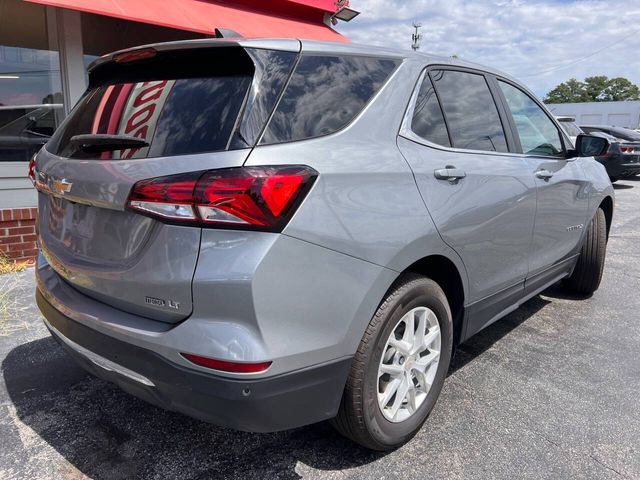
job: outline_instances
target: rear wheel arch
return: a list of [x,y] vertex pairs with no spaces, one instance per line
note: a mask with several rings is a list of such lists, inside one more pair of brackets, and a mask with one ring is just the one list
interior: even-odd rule
[[612,197],[606,196],[602,201],[599,206],[603,211],[605,215],[606,223],[606,227],[607,239],[608,239],[613,218],[613,211],[614,205]]
[[452,315],[454,331],[453,332],[453,342],[454,348],[461,340],[464,315],[464,311],[465,293],[462,275],[458,268],[453,261],[446,257],[441,255],[431,255],[422,258],[409,266],[401,273],[401,275],[409,272],[425,276],[436,282],[444,292],[447,298]]

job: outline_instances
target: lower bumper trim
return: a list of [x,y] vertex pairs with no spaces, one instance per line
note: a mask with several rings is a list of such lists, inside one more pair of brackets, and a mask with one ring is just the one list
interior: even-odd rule
[[115,363],[88,350],[67,338],[57,330],[45,319],[44,320],[45,324],[48,328],[54,337],[65,344],[70,348],[90,361],[97,366],[109,372],[114,372],[146,386],[155,387],[155,384],[147,378],[133,371]]

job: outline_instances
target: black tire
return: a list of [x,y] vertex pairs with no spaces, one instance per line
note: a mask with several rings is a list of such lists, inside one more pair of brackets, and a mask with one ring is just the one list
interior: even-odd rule
[[606,218],[603,210],[599,207],[589,225],[583,243],[577,263],[571,276],[567,278],[565,284],[568,290],[574,293],[582,295],[591,295],[597,290],[601,282],[605,262],[607,238],[606,233]]
[[[453,332],[452,317],[448,302],[444,293],[437,283],[425,277],[414,274],[404,274],[392,286],[367,327],[356,353],[343,395],[338,415],[330,422],[343,435],[367,448],[382,451],[394,449],[410,440],[418,431],[432,410],[441,391],[451,359]],[[441,333],[441,348],[439,362],[431,388],[423,402],[409,418],[401,422],[394,423],[386,419],[379,408],[377,399],[378,385],[378,368],[387,340],[404,314],[419,306],[424,306],[432,310],[437,317]]]

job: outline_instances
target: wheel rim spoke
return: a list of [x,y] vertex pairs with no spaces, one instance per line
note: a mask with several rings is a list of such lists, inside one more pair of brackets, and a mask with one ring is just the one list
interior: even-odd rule
[[414,372],[418,381],[419,385],[418,389],[423,392],[426,393],[430,390],[431,384],[427,378],[425,372],[418,370]]
[[403,381],[399,378],[392,380],[386,387],[385,391],[384,391],[380,400],[380,404],[382,405],[382,408],[386,407],[393,396],[398,390],[402,382]]
[[389,340],[389,345],[391,346],[397,350],[407,355],[409,355],[411,350],[411,344],[403,340],[399,340],[392,336]]
[[430,353],[422,357],[416,361],[414,365],[417,370],[424,372],[431,366],[433,362],[439,359],[440,352],[435,351],[431,351]]
[[398,389],[395,396],[393,403],[390,408],[390,414],[392,418],[395,418],[401,406],[405,400],[407,396],[409,389],[408,382],[405,376],[401,381]]
[[378,405],[385,418],[392,422],[402,422],[417,412],[423,404],[432,385],[438,367],[441,347],[441,332],[438,319],[433,311],[425,307],[417,307],[403,315],[391,332],[384,348],[378,371]]
[[416,389],[412,384],[409,389],[407,398],[408,398],[407,408],[408,408],[410,414],[413,414],[417,409]]
[[402,366],[393,364],[381,364],[379,370],[379,377],[385,374],[389,374],[392,377],[398,377],[404,374],[404,370]]
[[414,341],[412,346],[411,353],[414,354],[424,349],[423,345],[425,336],[427,331],[427,311],[416,311],[414,314],[414,318],[417,317],[418,323],[414,338]]
[[435,341],[440,339],[440,331],[439,327],[435,326],[436,327],[431,327],[424,337],[422,344],[422,351],[426,350],[426,349],[430,348]]

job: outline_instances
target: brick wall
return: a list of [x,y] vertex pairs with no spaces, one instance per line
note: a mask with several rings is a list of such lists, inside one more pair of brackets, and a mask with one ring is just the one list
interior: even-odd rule
[[35,224],[37,213],[37,208],[12,208],[8,209],[0,209],[0,251],[12,258],[19,261],[33,260],[37,254]]

